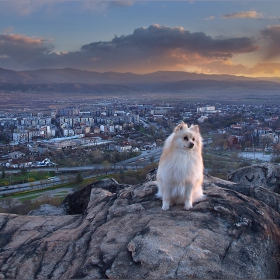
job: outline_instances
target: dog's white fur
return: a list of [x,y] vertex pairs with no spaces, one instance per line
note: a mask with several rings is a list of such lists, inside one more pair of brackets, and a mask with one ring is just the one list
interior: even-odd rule
[[202,187],[203,179],[202,139],[199,131],[199,127],[196,125],[189,126],[183,122],[175,127],[174,131],[165,141],[163,152],[160,159],[157,174],[157,179],[158,191],[157,196],[162,198],[162,210],[168,210],[170,206],[176,203],[183,203],[186,210],[188,210],[193,207],[193,203],[204,200],[206,196],[203,193]]

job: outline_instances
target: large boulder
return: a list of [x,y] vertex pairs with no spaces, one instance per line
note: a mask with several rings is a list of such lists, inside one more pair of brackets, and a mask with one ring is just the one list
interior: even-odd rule
[[262,186],[271,190],[272,191],[280,194],[280,168],[279,164],[258,164],[254,165],[241,168],[228,175],[228,180],[242,185],[243,186]]
[[46,204],[42,204],[38,209],[32,210],[28,213],[28,215],[33,216],[39,216],[46,215],[55,216],[66,215],[68,214],[66,210],[63,207],[59,206],[57,207],[52,205]]
[[[51,279],[134,278],[254,278],[259,279],[280,277],[279,267],[280,263],[280,218],[279,209],[254,195],[253,186],[243,186],[238,183],[226,181],[205,175],[204,188],[208,199],[197,204],[189,211],[184,210],[182,205],[173,206],[167,211],[161,211],[161,202],[155,195],[157,188],[153,181],[137,185],[122,185],[113,180],[105,180],[97,182],[67,197],[61,207],[69,214],[58,216],[20,216],[8,214],[0,214],[0,278],[34,279],[39,278]],[[262,186],[263,196],[276,194],[270,189]],[[149,180],[154,179],[153,174],[149,174]]]

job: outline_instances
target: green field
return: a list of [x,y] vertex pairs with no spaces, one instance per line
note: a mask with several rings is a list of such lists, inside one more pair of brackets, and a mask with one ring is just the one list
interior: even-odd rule
[[[25,169],[24,171],[16,173],[12,173],[8,171],[4,171],[4,177],[5,178],[0,178],[0,187],[3,186],[7,186],[15,184],[19,184],[41,180],[46,179],[55,175],[55,171],[33,171],[33,170],[29,172]],[[2,173],[2,177],[3,177],[3,171]]]

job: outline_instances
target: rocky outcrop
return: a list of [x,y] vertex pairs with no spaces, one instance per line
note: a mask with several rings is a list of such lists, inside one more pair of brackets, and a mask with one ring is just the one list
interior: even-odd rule
[[245,187],[248,186],[262,186],[269,189],[274,192],[280,194],[280,168],[279,164],[258,164],[249,166],[239,169],[232,173],[228,176],[228,180],[236,183],[240,184]]
[[[115,180],[105,180],[97,182],[67,197],[61,206],[68,215],[54,216],[21,216],[4,214],[0,214],[0,278],[34,279],[39,278],[54,279],[131,278],[243,278],[279,278],[280,252],[280,216],[278,210],[267,203],[265,199],[259,199],[250,188],[257,187],[218,179],[205,174],[204,189],[208,199],[197,204],[189,211],[184,210],[182,205],[173,206],[167,211],[161,211],[161,201],[155,197],[157,188],[153,181],[155,175],[149,174],[149,182],[134,186],[118,184]],[[262,197],[275,194],[272,187],[263,187]]]
[[69,213],[63,208],[65,207],[58,206],[58,207],[47,204],[42,204],[38,209],[32,210],[27,214],[31,216],[37,216],[48,215],[55,216],[66,215]]

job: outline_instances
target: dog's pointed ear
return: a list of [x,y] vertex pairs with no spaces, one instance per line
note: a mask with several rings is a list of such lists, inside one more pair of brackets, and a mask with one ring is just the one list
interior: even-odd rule
[[198,133],[199,131],[199,126],[197,125],[191,125],[190,129],[191,129],[196,132]]
[[175,127],[174,132],[178,132],[178,131],[183,129],[184,125],[187,129],[188,125],[187,124],[182,121],[182,122]]

